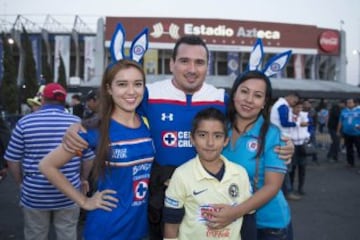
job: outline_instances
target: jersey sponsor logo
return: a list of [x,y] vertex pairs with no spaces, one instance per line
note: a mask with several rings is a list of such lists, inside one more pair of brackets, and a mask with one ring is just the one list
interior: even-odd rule
[[134,201],[140,201],[144,200],[147,194],[148,190],[148,184],[149,180],[147,179],[141,179],[143,180],[134,181],[133,183],[134,197]]
[[198,221],[201,222],[208,222],[206,221],[211,220],[211,215],[207,214],[210,212],[216,212],[220,210],[221,209],[215,208],[207,204],[204,205],[200,205],[199,210],[200,214],[198,218]]
[[237,198],[239,195],[239,186],[237,184],[233,183],[229,186],[228,192],[230,196],[231,197],[233,198]]
[[165,131],[161,133],[162,142],[164,147],[175,147],[179,148],[192,147],[192,145],[190,139],[190,131]]
[[118,148],[114,147],[112,151],[112,158],[115,159],[126,159],[127,157],[127,149],[125,148]]
[[193,195],[196,196],[208,190],[207,188],[199,191],[197,191],[193,190]]
[[248,150],[251,152],[255,152],[258,148],[258,143],[257,139],[252,139],[248,141],[246,145]]
[[164,121],[173,121],[174,119],[174,114],[172,113],[167,113],[169,114],[163,113],[161,115],[161,120]]
[[207,228],[206,234],[206,238],[216,238],[220,239],[231,238],[231,233],[229,228],[219,229],[213,229]]
[[138,173],[142,174],[140,173],[149,173],[152,165],[151,163],[145,163],[143,164],[137,165],[133,167],[133,176],[137,175]]
[[177,208],[179,207],[179,201],[176,200],[166,196],[165,199],[165,206]]

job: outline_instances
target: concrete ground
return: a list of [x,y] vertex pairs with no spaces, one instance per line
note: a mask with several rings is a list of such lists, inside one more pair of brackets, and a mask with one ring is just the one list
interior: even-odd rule
[[[360,240],[360,168],[350,168],[346,167],[345,158],[345,154],[340,154],[340,160],[336,163],[328,162],[324,156],[326,151],[320,149],[319,154],[319,165],[312,163],[310,157],[308,166],[305,187],[306,195],[299,201],[290,201],[294,228],[295,240]],[[0,182],[0,240],[6,240],[10,239],[17,240],[23,240],[23,235],[22,231],[23,225],[23,220],[21,211],[18,205],[18,190],[12,178],[8,177],[4,181]],[[355,165],[360,166],[360,161],[357,161]],[[50,239],[54,239],[51,235]]]

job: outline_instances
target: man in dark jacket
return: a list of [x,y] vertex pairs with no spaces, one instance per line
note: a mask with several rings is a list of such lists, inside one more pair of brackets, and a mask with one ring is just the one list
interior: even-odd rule
[[328,121],[327,126],[331,139],[331,144],[329,150],[327,154],[327,159],[330,160],[338,161],[338,153],[340,149],[340,136],[338,136],[336,132],[339,121],[340,114],[341,110],[340,105],[337,101],[336,103],[333,103],[331,108],[330,108]]
[[2,118],[0,118],[0,181],[4,179],[6,177],[7,173],[7,164],[4,158],[4,154],[8,144],[10,138],[11,132],[9,127],[5,120]]

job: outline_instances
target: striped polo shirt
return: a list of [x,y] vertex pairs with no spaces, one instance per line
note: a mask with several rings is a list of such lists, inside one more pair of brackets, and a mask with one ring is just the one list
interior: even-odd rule
[[[25,116],[18,121],[11,137],[8,147],[4,156],[5,159],[12,162],[21,162],[23,177],[20,204],[25,207],[36,209],[59,209],[68,207],[74,205],[74,202],[64,195],[45,178],[39,171],[38,166],[41,159],[60,144],[67,129],[71,124],[80,122],[80,118],[65,112],[64,107],[59,105],[43,105],[40,110]],[[82,160],[90,160],[95,157],[93,151],[85,151],[82,158],[75,157],[63,166],[60,170],[76,188],[80,188],[80,172]]]

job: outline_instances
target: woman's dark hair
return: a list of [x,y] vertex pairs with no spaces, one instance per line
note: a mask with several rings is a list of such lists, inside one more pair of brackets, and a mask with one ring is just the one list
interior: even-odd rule
[[109,145],[110,147],[109,130],[111,116],[115,107],[115,105],[111,95],[109,94],[108,90],[111,86],[116,74],[120,71],[125,69],[134,68],[138,70],[142,75],[145,88],[145,74],[143,69],[137,62],[130,60],[123,59],[113,64],[105,70],[102,81],[100,89],[99,110],[99,119],[100,119],[98,128],[100,135],[96,151],[96,156],[93,169],[92,178],[96,181],[99,177],[104,175],[106,165],[105,162],[110,158]]
[[264,122],[261,127],[258,142],[259,140],[259,147],[257,152],[256,157],[260,157],[263,152],[265,144],[265,137],[269,127],[270,123],[270,111],[272,95],[272,88],[270,80],[264,73],[257,71],[247,71],[236,78],[230,92],[229,104],[227,114],[229,122],[229,126],[239,132],[236,125],[236,118],[237,114],[234,101],[234,98],[239,85],[250,79],[259,79],[264,81],[266,85],[265,99],[265,103],[264,107],[260,112],[256,119],[252,122],[248,124],[248,125],[245,129],[256,121],[261,114],[264,118]]
[[223,126],[224,133],[225,139],[228,135],[227,126],[226,116],[219,110],[215,108],[211,107],[209,108],[207,108],[197,113],[192,122],[191,134],[194,138],[195,133],[198,128],[201,121],[206,120],[215,120],[220,122]]

